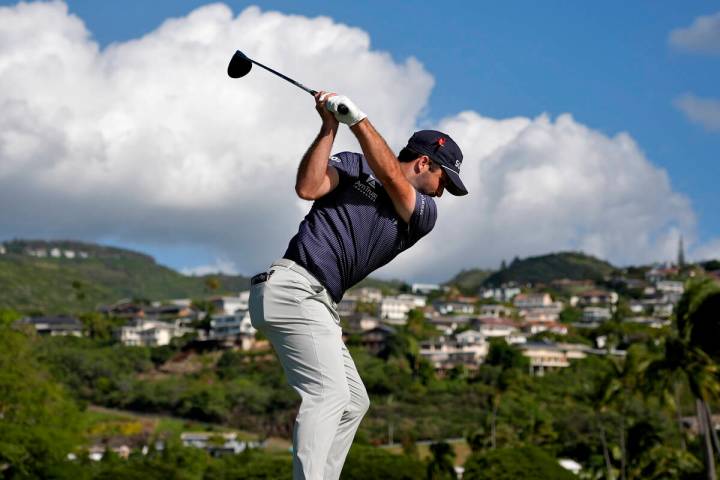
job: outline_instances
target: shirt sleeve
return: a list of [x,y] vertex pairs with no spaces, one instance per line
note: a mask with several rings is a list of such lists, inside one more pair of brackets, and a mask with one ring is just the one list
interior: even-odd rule
[[414,243],[422,237],[429,233],[434,227],[437,217],[437,210],[435,202],[431,197],[416,190],[416,198],[415,207],[408,223],[411,243]]
[[351,152],[341,152],[331,156],[327,165],[334,167],[338,172],[340,179],[340,183],[344,183],[349,180],[354,180],[358,178],[360,173],[361,156],[359,154]]

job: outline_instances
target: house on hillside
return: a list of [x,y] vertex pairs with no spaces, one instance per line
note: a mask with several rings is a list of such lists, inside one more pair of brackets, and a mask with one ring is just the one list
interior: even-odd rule
[[488,305],[481,305],[479,309],[479,316],[482,317],[499,318],[512,317],[513,309],[504,305],[496,304],[490,304]]
[[378,354],[386,349],[390,338],[396,335],[396,330],[390,326],[381,324],[372,329],[362,332],[361,337],[361,345],[374,355]]
[[379,319],[368,314],[359,312],[360,313],[354,313],[343,318],[347,327],[347,330],[351,332],[360,332],[375,329],[380,323]]
[[415,294],[426,295],[436,291],[440,291],[442,288],[440,285],[434,284],[412,283],[411,288],[411,292]]
[[208,339],[217,341],[226,346],[238,346],[243,350],[250,350],[254,347],[256,329],[252,326],[250,317],[249,310],[239,310],[232,314],[212,314],[210,322],[210,329]]
[[479,331],[470,330],[451,336],[442,336],[429,340],[421,342],[420,349],[420,355],[428,360],[437,371],[444,372],[461,365],[472,370],[477,369],[487,355],[489,346],[484,337]]
[[14,325],[21,326],[25,325],[32,326],[39,335],[56,336],[74,336],[79,337],[83,335],[83,325],[77,318],[69,316],[52,316],[48,317],[27,317],[17,321]]
[[435,301],[432,305],[435,310],[441,315],[459,314],[462,315],[473,315],[475,312],[475,306],[474,302],[455,300],[453,301]]
[[383,297],[381,290],[377,288],[369,287],[357,287],[349,290],[345,293],[344,298],[355,300],[359,302],[366,303],[378,303],[382,301]]
[[410,310],[423,308],[425,305],[425,297],[407,294],[403,294],[393,297],[383,297],[378,307],[378,316],[384,321],[391,324],[402,325],[406,323],[408,314]]
[[249,291],[245,291],[236,296],[226,296],[212,297],[209,301],[213,307],[215,313],[229,315],[233,314],[239,310],[242,311],[248,310],[249,306]]
[[217,432],[182,432],[180,438],[184,447],[193,447],[206,450],[211,456],[216,457],[227,454],[238,454],[249,448],[257,448],[261,446],[260,442],[238,440],[238,433],[230,432],[221,433]]
[[591,289],[578,294],[578,295],[571,297],[570,302],[570,306],[576,306],[580,308],[588,306],[606,306],[615,305],[618,301],[618,294],[615,292],[598,289]]
[[613,317],[610,308],[604,307],[592,307],[588,306],[583,309],[582,314],[582,321],[586,323],[592,323],[597,322],[601,323],[609,320]]
[[446,335],[450,335],[451,334],[460,327],[463,327],[471,323],[471,318],[467,316],[455,315],[443,316],[435,315],[429,318],[426,317],[431,324]]
[[116,336],[120,342],[127,346],[146,346],[151,347],[168,345],[173,338],[181,337],[186,334],[194,332],[194,329],[183,326],[181,321],[177,321],[172,323],[156,320],[148,320],[141,317],[137,317],[116,331]]
[[504,318],[480,317],[472,321],[471,325],[473,329],[479,332],[486,338],[502,338],[507,339],[518,331],[518,326],[512,319]]

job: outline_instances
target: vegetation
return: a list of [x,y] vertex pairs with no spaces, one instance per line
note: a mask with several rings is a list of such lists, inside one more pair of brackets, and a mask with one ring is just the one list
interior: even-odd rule
[[616,269],[607,262],[579,252],[563,252],[539,256],[513,260],[508,267],[492,274],[484,281],[484,285],[491,286],[498,286],[504,283],[514,282],[521,285],[530,283],[535,284],[541,283],[548,284],[552,281],[561,279],[582,280],[586,279],[595,280],[601,280],[612,273]]
[[465,294],[471,295],[476,293],[486,279],[493,273],[491,270],[479,269],[469,269],[467,270],[463,270],[454,277],[445,283],[447,285],[456,287]]
[[[99,304],[113,303],[121,299],[151,298],[156,299],[185,298],[197,297],[208,294],[208,278],[215,279],[219,285],[216,293],[235,293],[249,286],[249,279],[241,276],[216,275],[196,277],[186,276],[156,263],[152,258],[146,255],[122,249],[72,242],[37,242],[16,241],[6,244],[9,252],[0,256],[0,305],[24,312],[69,313],[92,310]],[[38,258],[24,253],[29,249],[51,250],[53,248],[76,251],[75,258]],[[77,251],[87,253],[87,258],[79,258]]]

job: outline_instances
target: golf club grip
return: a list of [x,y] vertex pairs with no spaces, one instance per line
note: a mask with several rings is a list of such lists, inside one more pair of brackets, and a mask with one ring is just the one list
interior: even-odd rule
[[349,113],[349,111],[348,107],[344,104],[342,104],[342,103],[338,105],[337,110],[339,114],[344,115],[348,113]]

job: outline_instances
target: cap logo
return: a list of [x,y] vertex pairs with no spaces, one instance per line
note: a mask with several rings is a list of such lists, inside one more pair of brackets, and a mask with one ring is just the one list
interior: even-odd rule
[[445,138],[441,137],[435,142],[441,147],[445,145],[446,141]]

